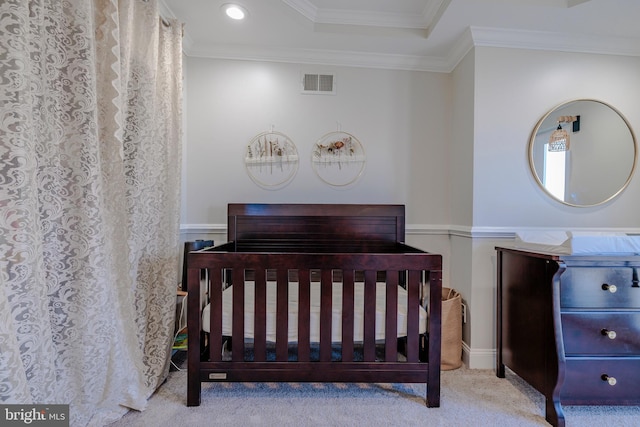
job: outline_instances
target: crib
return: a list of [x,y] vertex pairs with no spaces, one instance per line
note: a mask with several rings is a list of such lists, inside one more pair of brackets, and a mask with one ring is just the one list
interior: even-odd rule
[[228,243],[188,253],[185,258],[187,274],[188,377],[187,406],[201,405],[201,382],[329,382],[426,383],[426,406],[440,406],[440,331],[442,260],[440,255],[425,252],[405,244],[405,205],[301,204],[228,204]]

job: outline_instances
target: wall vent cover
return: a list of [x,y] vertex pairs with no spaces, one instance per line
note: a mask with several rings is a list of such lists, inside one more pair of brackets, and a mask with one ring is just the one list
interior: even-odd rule
[[304,73],[302,80],[302,92],[308,94],[335,94],[335,80],[333,74],[312,74]]

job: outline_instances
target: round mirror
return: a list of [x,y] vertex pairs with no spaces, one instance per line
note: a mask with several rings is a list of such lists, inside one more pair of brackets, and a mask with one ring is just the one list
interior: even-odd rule
[[533,131],[529,143],[529,161],[531,170],[537,182],[546,193],[555,199],[567,205],[580,207],[593,206],[607,202],[619,194],[629,183],[636,167],[637,148],[635,136],[627,120],[614,108],[604,102],[588,99],[579,99],[562,104],[551,110],[540,119]]

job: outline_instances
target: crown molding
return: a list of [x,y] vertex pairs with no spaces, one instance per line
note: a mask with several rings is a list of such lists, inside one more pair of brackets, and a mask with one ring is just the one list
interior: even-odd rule
[[467,28],[459,38],[455,41],[447,55],[446,60],[448,72],[452,72],[463,58],[474,48],[474,42],[472,34],[470,28]]
[[327,9],[318,8],[307,0],[281,0],[287,5],[315,24],[328,24],[362,26],[387,27],[396,28],[426,29],[433,27],[444,11],[449,4],[451,0],[431,0],[427,2],[423,11],[421,14],[410,13],[378,12],[370,12],[361,10]]
[[356,26],[388,27],[395,28],[426,29],[430,24],[423,15],[408,14],[402,13],[386,13],[349,10],[327,9],[318,10],[314,23],[319,24],[330,24]]
[[318,8],[311,3],[307,0],[282,0],[284,3],[302,15],[309,20],[315,22],[318,12]]
[[472,36],[473,46],[483,46],[507,48],[517,48],[535,50],[558,51],[580,53],[615,55],[628,56],[640,56],[640,41],[633,38],[612,37],[591,35],[581,35],[550,32],[479,27],[471,26],[469,30]]
[[384,54],[374,53],[329,50],[307,49],[262,48],[246,46],[230,46],[226,45],[204,46],[183,44],[183,50],[187,56],[220,59],[255,61],[261,61],[339,66],[415,71],[426,71],[447,73],[452,71],[450,59],[441,57],[432,57],[413,55]]
[[184,53],[188,56],[222,59],[312,64],[414,71],[423,71],[449,73],[453,71],[458,64],[471,49],[477,46],[581,53],[629,56],[640,56],[640,42],[630,38],[579,36],[556,33],[520,30],[512,30],[478,27],[469,27],[453,45],[446,57],[371,53],[312,49],[260,48],[248,46],[208,45],[196,45],[186,33],[183,42]]

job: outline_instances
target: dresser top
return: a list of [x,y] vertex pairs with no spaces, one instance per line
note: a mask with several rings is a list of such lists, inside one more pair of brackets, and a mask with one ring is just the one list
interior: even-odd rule
[[558,253],[551,251],[538,250],[527,248],[516,247],[515,245],[503,245],[494,247],[498,252],[502,251],[516,253],[531,257],[540,258],[571,264],[586,264],[605,263],[608,265],[627,265],[632,264],[636,266],[640,266],[640,254],[628,254],[624,253],[612,254],[572,254]]

